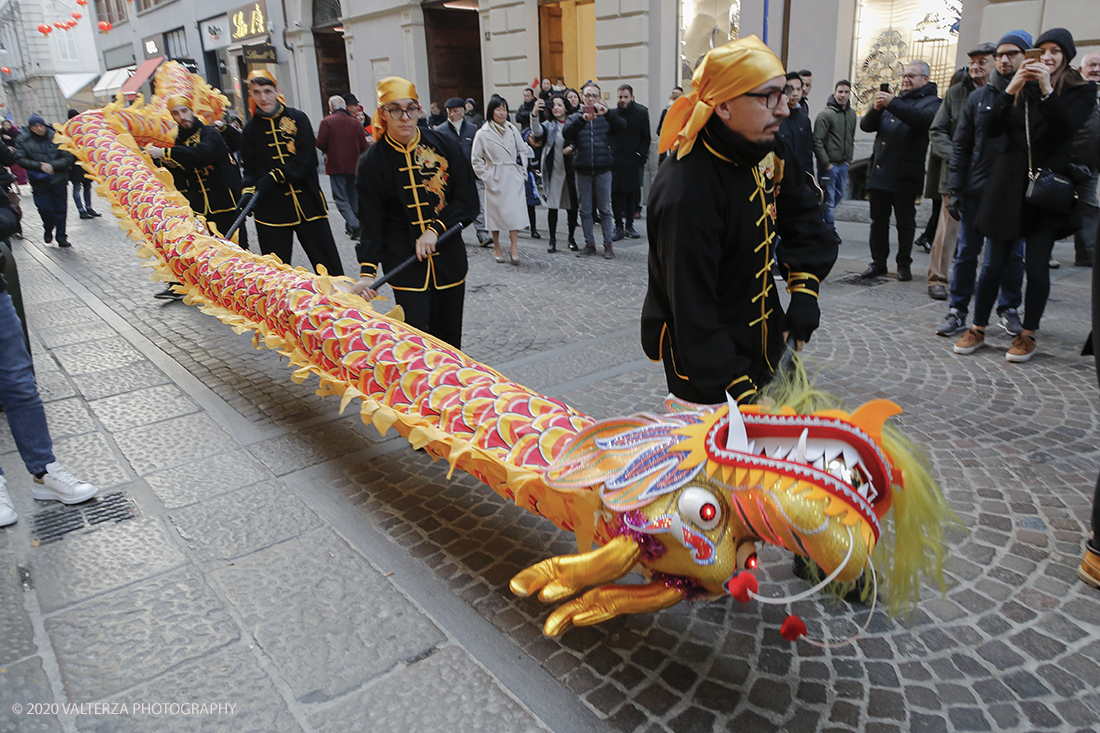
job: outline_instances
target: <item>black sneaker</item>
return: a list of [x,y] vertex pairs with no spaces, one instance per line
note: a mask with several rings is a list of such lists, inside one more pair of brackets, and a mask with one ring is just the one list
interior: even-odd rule
[[59,247],[64,248],[68,248],[72,246],[70,242],[66,240],[64,241],[58,240],[57,244],[58,244]]
[[922,233],[913,243],[915,247],[919,248],[925,252],[930,254],[931,248],[931,244],[928,240],[926,235]]
[[965,330],[966,326],[965,318],[961,316],[955,309],[951,309],[943,322],[936,330],[935,333],[940,336],[947,337],[953,336]]
[[162,291],[153,296],[157,299],[175,301],[179,301],[183,300],[183,295],[174,291],[172,286],[177,283],[169,283],[169,285]]
[[44,242],[48,244],[53,241],[53,235],[52,231],[45,231],[44,234]]
[[612,237],[611,238],[612,242],[622,241],[625,235],[623,229],[616,227],[613,231]]
[[85,210],[81,210],[79,213],[79,218],[83,220],[94,218],[89,212]]
[[860,274],[860,278],[864,279],[868,279],[881,276],[886,274],[888,269],[883,265],[873,264]]
[[1009,335],[1018,336],[1021,334],[1023,329],[1022,322],[1015,307],[1004,310],[1000,315],[999,326],[1006,331]]
[[626,228],[625,235],[629,238],[634,239],[638,239],[641,237],[640,233],[636,231],[633,227]]
[[102,216],[102,214],[94,210],[95,209],[88,208],[87,211],[91,218],[98,218]]
[[910,267],[908,266],[898,265],[898,271],[897,280],[900,282],[907,282],[912,280],[912,276]]

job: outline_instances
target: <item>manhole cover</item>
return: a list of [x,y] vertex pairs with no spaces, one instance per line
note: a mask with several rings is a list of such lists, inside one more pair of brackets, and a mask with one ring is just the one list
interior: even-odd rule
[[895,278],[882,277],[864,278],[857,274],[852,274],[837,279],[840,283],[864,286],[877,286],[891,281]]
[[32,515],[32,541],[35,546],[60,540],[68,533],[90,531],[98,525],[107,522],[116,522],[134,518],[139,514],[137,508],[131,497],[124,492],[119,491],[97,497],[87,502],[77,505],[58,505]]

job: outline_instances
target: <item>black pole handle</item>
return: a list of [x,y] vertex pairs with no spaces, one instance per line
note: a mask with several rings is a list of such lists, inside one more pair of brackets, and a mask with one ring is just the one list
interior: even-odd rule
[[[394,268],[375,280],[370,289],[376,291],[383,285],[390,281],[396,275],[417,261],[417,255],[413,254]],[[459,222],[447,230],[437,239],[436,245],[437,251],[439,246],[459,233],[464,229],[464,225]]]
[[242,226],[248,215],[255,207],[260,196],[259,192],[254,192],[252,197],[241,212],[229,230],[224,236],[224,239],[230,240],[235,232]]

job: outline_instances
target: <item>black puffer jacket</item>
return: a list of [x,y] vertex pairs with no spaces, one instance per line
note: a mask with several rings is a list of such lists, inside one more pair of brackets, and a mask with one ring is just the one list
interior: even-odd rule
[[953,135],[950,171],[947,190],[975,197],[980,195],[985,186],[994,161],[1005,152],[1007,137],[990,138],[985,131],[985,121],[994,101],[1001,93],[1009,81],[994,70],[987,84],[971,93],[963,107]]
[[625,129],[612,135],[611,141],[615,163],[613,173],[612,191],[629,192],[638,190],[640,183],[640,172],[648,156],[651,142],[649,113],[646,107],[632,102],[625,109],[618,107],[608,112],[608,116],[616,115],[625,121]]
[[[62,150],[53,142],[55,130],[47,125],[44,137],[35,135],[27,128],[21,132],[15,143],[16,163],[28,171],[28,178],[32,188],[45,187],[64,187],[68,185],[69,173],[76,160],[72,154]],[[53,168],[53,174],[47,178],[41,171],[42,163],[49,163]]]
[[867,189],[909,194],[918,197],[922,194],[925,166],[925,159],[929,141],[928,130],[942,101],[937,96],[937,86],[932,81],[919,88],[896,96],[884,110],[869,109],[859,125],[864,132],[877,132]]
[[582,113],[575,113],[568,118],[563,129],[563,138],[574,146],[573,158],[574,168],[577,173],[590,175],[610,171],[614,166],[614,158],[610,142],[612,133],[625,130],[626,122],[621,116],[612,114],[598,115],[591,121],[585,121]]
[[1005,151],[994,161],[978,215],[978,231],[991,239],[1015,239],[1041,231],[1052,231],[1056,239],[1071,235],[1081,227],[1079,212],[1075,211],[1070,215],[1058,214],[1030,205],[1024,200],[1028,179],[1028,150],[1025,129],[1025,97],[1031,126],[1031,145],[1033,166],[1064,174],[1070,174],[1074,136],[1087,119],[1096,103],[1096,84],[1083,81],[1075,85],[1065,85],[1062,91],[1041,101],[1037,82],[1027,82],[1018,104],[1015,97],[1004,92],[995,97],[985,122],[988,138],[1007,137]]

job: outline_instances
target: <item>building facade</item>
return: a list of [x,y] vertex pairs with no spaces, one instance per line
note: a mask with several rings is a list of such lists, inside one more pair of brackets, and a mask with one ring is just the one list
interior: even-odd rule
[[[0,71],[0,118],[9,118],[21,128],[32,113],[41,114],[48,122],[65,121],[68,108],[86,109],[93,105],[90,88],[98,76],[92,14],[73,0],[57,0],[52,3],[0,1],[0,66],[8,71]],[[53,24],[76,22],[73,27],[66,29]],[[51,29],[47,35],[37,29],[44,24]]]

